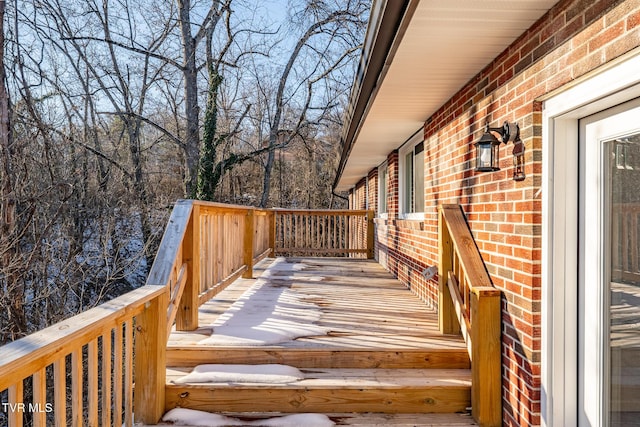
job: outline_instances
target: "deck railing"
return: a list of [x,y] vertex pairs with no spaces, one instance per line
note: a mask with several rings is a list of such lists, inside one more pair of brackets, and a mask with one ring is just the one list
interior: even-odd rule
[[640,204],[636,203],[622,203],[620,204],[613,204],[612,211],[611,225],[612,247],[612,272],[613,280],[625,282],[640,283],[640,263],[639,230],[638,228],[640,212]]
[[[127,294],[0,348],[0,391],[8,390],[8,401],[2,404],[10,427],[21,427],[29,419],[34,427],[98,425],[107,426],[132,425],[134,404],[137,414],[156,414],[158,420],[164,409],[166,322],[158,322],[167,307],[167,293],[165,287],[145,286]],[[133,392],[134,376],[136,380],[135,403]],[[157,396],[157,399],[144,399],[143,396]]]
[[466,342],[471,361],[472,377],[472,416],[482,426],[498,426],[502,425],[501,368],[501,318],[500,291],[493,286],[460,206],[456,205],[442,205],[439,210],[439,326],[442,333],[451,334],[462,334]]
[[[253,265],[265,256],[292,252],[292,248],[308,255],[373,255],[373,214],[369,211],[293,211],[261,209],[180,199],[174,207],[145,286],[102,305],[0,348],[0,395],[5,394],[1,410],[8,415],[9,427],[21,427],[27,420],[35,427],[78,425],[129,426],[136,422],[155,424],[164,413],[166,342],[174,321],[177,330],[195,330],[198,326],[198,307],[240,276],[253,277]],[[283,224],[294,221],[278,230],[280,241],[276,243],[277,223]],[[286,247],[284,242],[294,242],[294,247]]]
[[289,256],[294,255],[333,256],[353,256],[367,258],[373,258],[373,211],[363,210],[290,210],[276,209],[275,214],[275,232],[276,254]]

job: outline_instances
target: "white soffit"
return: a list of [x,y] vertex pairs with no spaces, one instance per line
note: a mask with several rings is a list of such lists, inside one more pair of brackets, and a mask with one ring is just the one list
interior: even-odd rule
[[558,0],[519,0],[497,1],[471,0],[421,0],[396,51],[391,64],[365,118],[344,169],[337,190],[346,190],[352,187],[373,168],[385,160],[389,152],[398,147],[420,128],[431,115],[552,7]]

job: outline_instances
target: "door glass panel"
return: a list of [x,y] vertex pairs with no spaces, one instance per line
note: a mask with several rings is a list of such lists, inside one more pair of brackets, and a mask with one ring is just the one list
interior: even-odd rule
[[611,426],[640,426],[640,273],[638,227],[640,216],[640,133],[629,137],[621,138],[608,142],[607,151],[609,155],[608,180],[609,193],[608,200],[610,220],[609,236],[610,258],[610,309],[609,358],[609,420]]

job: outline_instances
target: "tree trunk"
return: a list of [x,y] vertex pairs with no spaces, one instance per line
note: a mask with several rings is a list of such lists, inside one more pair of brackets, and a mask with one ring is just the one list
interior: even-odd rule
[[178,0],[179,16],[183,48],[183,67],[185,98],[186,134],[186,139],[184,149],[184,153],[186,168],[185,175],[185,189],[186,195],[193,197],[195,194],[198,168],[199,150],[199,111],[197,87],[196,42],[195,38],[191,35],[190,0]]
[[10,117],[10,107],[9,96],[6,85],[4,48],[5,44],[4,27],[6,1],[0,0],[0,153],[2,164],[0,171],[0,238],[6,247],[0,248],[3,253],[0,259],[0,280],[4,281],[0,288],[11,300],[8,305],[8,324],[3,329],[4,336],[0,336],[0,343],[16,339],[24,335],[26,331],[26,320],[24,312],[24,289],[17,276],[16,266],[14,262],[17,255],[17,250],[13,241],[16,224],[16,201],[12,181],[13,177],[12,166],[12,143]]
[[215,191],[221,178],[214,170],[217,154],[217,148],[218,144],[216,140],[217,120],[218,109],[217,106],[217,99],[218,91],[223,79],[221,75],[214,69],[212,65],[209,65],[209,83],[207,104],[205,112],[202,148],[200,155],[200,160],[198,170],[198,174],[196,198],[200,200],[214,201]]

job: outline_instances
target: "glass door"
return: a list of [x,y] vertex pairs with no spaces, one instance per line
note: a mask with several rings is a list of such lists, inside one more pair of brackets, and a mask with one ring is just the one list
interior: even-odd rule
[[610,159],[607,178],[609,186],[608,208],[610,218],[609,239],[610,285],[609,298],[609,388],[610,392],[609,421],[611,426],[640,426],[640,280],[638,234],[638,217],[640,213],[640,133],[607,141],[606,148]]
[[638,102],[633,102],[589,117],[580,121],[581,138],[580,151],[580,226],[579,317],[578,416],[581,426],[640,426],[640,248],[638,226],[640,219],[640,107]]

